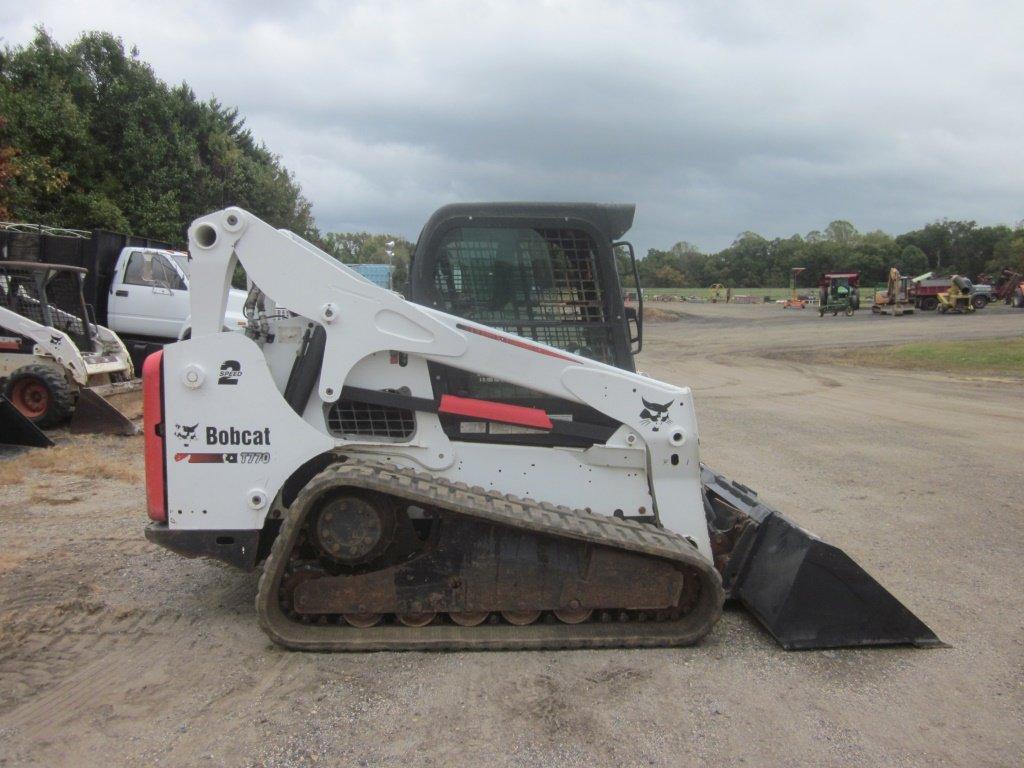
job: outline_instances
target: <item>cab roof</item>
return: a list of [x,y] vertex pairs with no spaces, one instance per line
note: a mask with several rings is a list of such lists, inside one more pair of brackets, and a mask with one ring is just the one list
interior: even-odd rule
[[476,218],[491,219],[509,219],[529,221],[564,219],[583,220],[613,241],[621,238],[632,226],[636,208],[635,204],[628,204],[525,202],[488,202],[484,203],[458,203],[446,205],[437,210],[427,221],[420,233],[419,242],[423,243],[433,231],[454,219]]

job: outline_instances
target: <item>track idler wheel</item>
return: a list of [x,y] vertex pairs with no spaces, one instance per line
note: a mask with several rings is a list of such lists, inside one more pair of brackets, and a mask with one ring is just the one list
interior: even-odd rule
[[393,508],[385,499],[369,494],[342,490],[325,496],[319,503],[312,517],[309,531],[312,542],[328,558],[342,565],[353,566],[371,562],[381,556],[393,542],[396,526],[396,516]]

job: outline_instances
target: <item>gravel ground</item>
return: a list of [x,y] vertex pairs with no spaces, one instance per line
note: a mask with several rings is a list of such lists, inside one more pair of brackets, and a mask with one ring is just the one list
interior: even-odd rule
[[[641,367],[652,375],[695,388],[705,459],[712,467],[759,490],[765,499],[856,558],[951,645],[941,650],[886,649],[785,653],[741,610],[730,608],[712,634],[697,648],[650,651],[326,655],[286,653],[271,645],[257,628],[253,610],[255,577],[215,563],[180,559],[144,542],[139,440],[58,436],[66,448],[49,462],[23,455],[0,463],[0,766],[292,765],[415,766],[940,765],[1019,766],[1024,749],[1024,600],[1017,588],[1024,538],[1020,501],[1024,487],[1024,385],[1018,382],[792,362],[790,351],[928,338],[1004,337],[1024,334],[1024,314],[995,306],[966,317],[828,317],[770,306],[668,305],[684,315],[678,322],[649,325]],[[104,478],[96,470],[97,456],[118,467]]]

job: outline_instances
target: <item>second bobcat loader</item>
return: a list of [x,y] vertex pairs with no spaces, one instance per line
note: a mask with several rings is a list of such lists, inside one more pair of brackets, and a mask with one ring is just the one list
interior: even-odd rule
[[[636,373],[631,355],[641,346],[642,311],[624,307],[614,253],[633,248],[617,241],[632,225],[633,206],[495,204],[445,207],[430,219],[417,244],[407,299],[371,283],[293,233],[276,230],[243,209],[229,208],[198,219],[190,226],[193,336],[147,358],[143,374],[148,538],[186,556],[210,556],[247,569],[263,564],[255,603],[261,626],[277,644],[300,650],[501,649],[671,646],[694,643],[711,631],[727,598],[743,603],[784,647],[793,649],[900,643],[939,644],[933,632],[839,549],[824,543],[760,500],[754,492],[701,465],[692,391]],[[245,267],[251,286],[245,334],[222,332],[228,289],[237,262]]]
[[[94,322],[82,293],[85,268],[39,262],[0,260],[0,390],[11,407],[0,408],[0,442],[5,442],[5,435],[23,434],[22,420],[29,420],[36,428],[52,428],[70,420],[70,431],[131,435],[139,434],[136,426],[106,399],[138,391],[130,355],[120,338],[112,331]],[[36,444],[30,437],[26,445]]]

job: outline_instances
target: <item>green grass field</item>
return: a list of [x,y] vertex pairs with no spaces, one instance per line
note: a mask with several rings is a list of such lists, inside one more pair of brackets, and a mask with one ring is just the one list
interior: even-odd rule
[[[645,299],[658,295],[668,295],[709,299],[713,292],[708,288],[667,288],[645,287],[644,292]],[[761,297],[768,295],[774,299],[783,299],[789,296],[789,288],[741,288],[733,288],[733,296],[742,295],[750,295]],[[811,293],[817,289],[809,288],[798,290],[803,293]],[[721,295],[724,297],[724,290]]]
[[1024,377],[1024,338],[967,341],[943,341],[911,343],[887,347],[855,348],[843,351],[839,356],[842,362],[861,365],[912,370],[921,370],[992,376]]

